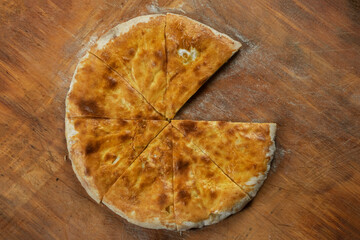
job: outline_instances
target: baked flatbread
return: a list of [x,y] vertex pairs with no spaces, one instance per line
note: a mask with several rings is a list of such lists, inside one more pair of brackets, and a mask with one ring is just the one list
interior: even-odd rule
[[165,112],[163,104],[163,97],[167,86],[166,79],[166,64],[165,41],[165,15],[150,15],[137,17],[123,23],[119,24],[98,40],[95,46],[90,51],[101,59],[128,81],[132,86],[146,98],[148,102],[160,112]]
[[93,117],[110,118],[133,119],[163,119],[163,117],[155,111],[151,105],[147,103],[145,99],[117,74],[96,57],[91,54],[86,54],[81,60],[76,69],[66,101],[66,113],[67,117]]
[[241,47],[240,43],[232,39],[226,35],[218,32],[211,28],[184,16],[173,14],[166,14],[166,24],[165,33],[166,37],[167,71],[167,77],[168,87],[165,94],[164,100],[167,105],[166,117],[170,119],[174,117],[175,114],[183,105],[204,83],[222,65]]
[[193,143],[206,153],[222,170],[226,174],[244,190],[249,196],[254,197],[266,178],[268,173],[275,148],[274,140],[276,128],[276,124],[270,123],[244,123],[213,121],[202,121],[174,120],[171,124],[178,129]]
[[164,228],[175,230],[175,222],[173,202],[173,192],[172,181],[173,177],[172,160],[172,126],[169,124],[149,145],[147,148],[134,162],[115,183],[104,197],[103,203],[115,212],[126,219],[130,222],[144,227],[157,229]]
[[66,118],[66,135],[69,154],[74,171],[85,189],[88,193],[95,201],[100,202],[103,196],[120,175],[124,172],[140,153],[144,150],[147,145],[168,123],[167,121],[147,120],[126,120],[104,119],[70,119]]
[[241,47],[240,43],[200,23],[183,16],[172,14],[163,15],[159,14],[138,17],[118,25],[98,40],[96,44],[81,60],[74,75],[66,101],[66,116],[65,123],[67,144],[74,171],[89,195],[97,202],[102,202],[112,210],[132,223],[148,228],[160,229],[183,230],[213,224],[242,209],[255,195],[266,178],[275,148],[274,141],[276,125],[269,123],[263,124],[174,120],[170,124],[163,119],[172,119],[176,113],[207,79]]
[[185,230],[190,228],[199,227],[216,223],[236,212],[242,209],[250,199],[246,193],[223,173],[200,149],[186,139],[178,130],[174,129],[173,134],[173,153],[174,175],[174,205],[177,230]]

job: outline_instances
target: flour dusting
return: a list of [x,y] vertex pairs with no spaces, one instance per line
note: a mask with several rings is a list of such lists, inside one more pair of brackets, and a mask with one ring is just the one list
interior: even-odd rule
[[98,38],[98,36],[96,35],[92,36],[91,36],[89,41],[87,43],[83,44],[83,47],[77,52],[76,57],[79,58],[80,58],[85,55],[85,54],[90,48],[92,46],[95,44]]
[[161,13],[161,10],[158,4],[158,1],[154,1],[154,3],[147,5],[146,6],[147,11],[151,13]]
[[286,150],[279,146],[276,146],[276,153],[272,162],[271,171],[276,172],[277,168],[280,164],[282,160],[286,154],[290,154],[291,152],[291,150],[290,149]]
[[184,2],[182,2],[173,7],[160,7],[157,0],[150,4],[146,5],[146,10],[150,13],[164,13],[171,12],[175,11],[180,12],[185,14],[187,12],[183,9],[184,5]]

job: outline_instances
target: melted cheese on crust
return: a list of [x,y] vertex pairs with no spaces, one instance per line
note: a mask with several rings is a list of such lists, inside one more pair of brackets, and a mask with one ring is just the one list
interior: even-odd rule
[[186,65],[194,61],[198,56],[198,52],[195,48],[191,47],[190,51],[189,51],[185,49],[178,49],[178,55],[183,58],[183,64]]

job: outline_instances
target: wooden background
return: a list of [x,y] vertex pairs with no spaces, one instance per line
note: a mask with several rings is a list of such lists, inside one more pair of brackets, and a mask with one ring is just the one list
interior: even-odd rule
[[[1,0],[0,8],[0,238],[7,239],[253,239],[360,239],[360,2],[356,0],[320,0],[316,1],[294,0],[226,1],[222,0],[154,1],[134,1],[124,2],[112,0]],[[215,225],[182,233],[144,229],[128,223],[105,207],[92,201],[80,184],[72,170],[67,154],[64,135],[64,101],[75,66],[89,44],[106,30],[121,22],[139,15],[172,12],[188,15],[244,43],[244,47],[202,87],[177,115],[177,119],[189,119],[274,122],[278,123],[277,150],[269,177],[255,199],[241,212]]]

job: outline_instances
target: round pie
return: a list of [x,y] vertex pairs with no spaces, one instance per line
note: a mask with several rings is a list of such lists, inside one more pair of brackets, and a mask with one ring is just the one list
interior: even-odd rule
[[116,26],[98,40],[80,61],[74,74],[66,100],[66,115],[65,119],[67,144],[74,171],[85,190],[97,203],[101,202],[130,222],[147,228],[181,230],[213,224],[240,210],[254,197],[266,178],[275,149],[274,142],[276,123],[247,123],[216,121],[172,120],[176,113],[201,86],[221,66],[241,47],[240,43],[198,22],[181,15],[171,14],[158,14],[138,17]]

